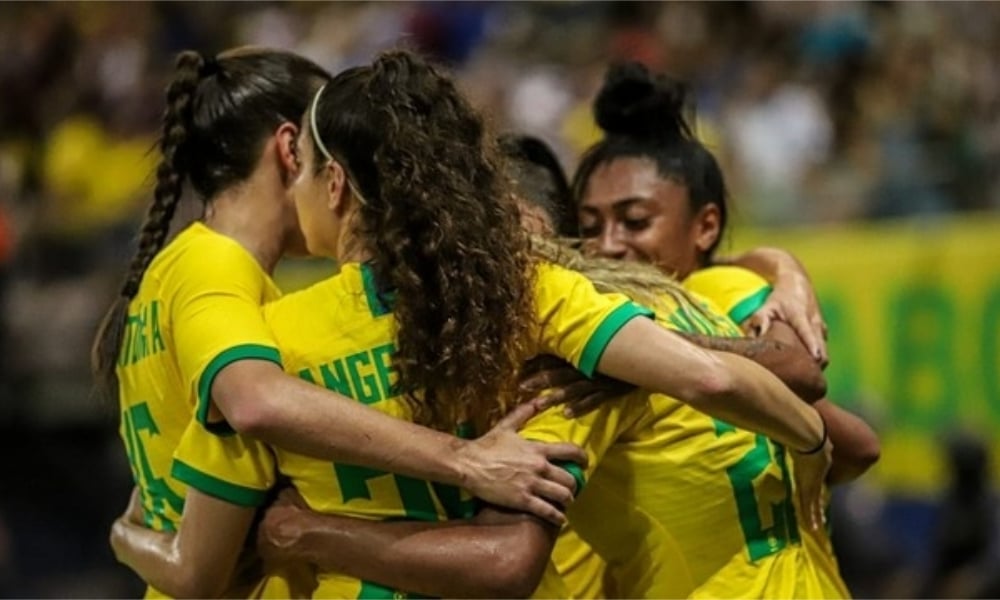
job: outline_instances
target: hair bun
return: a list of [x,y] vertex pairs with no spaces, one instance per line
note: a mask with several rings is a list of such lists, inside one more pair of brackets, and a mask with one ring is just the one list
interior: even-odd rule
[[597,124],[607,133],[642,138],[655,138],[669,140],[690,137],[690,130],[682,115],[687,95],[686,87],[680,82],[664,76],[654,76],[642,63],[630,62],[611,66],[606,74],[604,83],[594,103],[594,111]]

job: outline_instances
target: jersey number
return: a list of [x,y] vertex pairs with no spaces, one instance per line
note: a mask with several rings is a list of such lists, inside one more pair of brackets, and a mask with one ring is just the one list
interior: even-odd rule
[[158,435],[159,431],[153,419],[147,404],[141,403],[130,407],[122,413],[126,449],[134,479],[141,490],[146,525],[152,527],[152,514],[161,515],[163,531],[175,531],[174,523],[163,517],[164,504],[168,505],[175,513],[180,514],[183,510],[183,499],[174,492],[166,483],[163,478],[155,477],[147,457],[141,437],[141,432],[147,432],[149,436]]
[[[434,521],[438,520],[438,513],[431,492],[431,486],[428,482],[371,468],[334,463],[334,470],[342,495],[342,500],[345,504],[354,499],[360,498],[372,500],[372,494],[368,484],[371,479],[390,475],[395,483],[407,519],[413,520]],[[449,518],[470,518],[473,514],[473,501],[461,500],[459,488],[435,483],[432,487]]]
[[[755,561],[778,552],[790,542],[795,542],[799,539],[788,473],[784,457],[784,447],[774,444],[774,455],[772,459],[769,441],[763,435],[755,435],[755,447],[749,451],[735,464],[726,469],[733,489],[741,528],[751,561]],[[758,488],[754,482],[773,464],[778,465],[782,473],[782,483],[779,489],[769,489],[765,484],[759,491],[765,498],[758,498]],[[718,436],[734,431],[731,425],[716,421],[716,432]],[[762,513],[761,508],[763,502],[766,513]]]

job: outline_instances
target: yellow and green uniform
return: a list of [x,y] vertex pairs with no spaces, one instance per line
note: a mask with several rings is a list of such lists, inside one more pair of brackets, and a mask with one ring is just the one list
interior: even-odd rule
[[[768,282],[752,271],[738,267],[728,266],[716,266],[693,272],[684,282],[685,287],[714,301],[735,323],[742,325],[764,304],[772,290]],[[840,574],[839,569],[828,534],[827,530],[813,531],[804,527],[799,530],[805,559],[804,564],[800,566],[801,572],[809,576],[825,598],[850,598],[850,593]],[[792,499],[798,509],[797,493]],[[789,461],[789,468],[794,470],[794,465]]]
[[[198,386],[207,386],[218,369],[237,357],[278,359],[277,349],[259,312],[261,303],[278,297],[277,289],[252,255],[232,239],[215,232],[198,222],[183,231],[155,257],[147,270],[135,298],[129,304],[127,324],[117,365],[121,418],[120,434],[125,444],[136,485],[140,488],[146,526],[158,531],[175,532],[181,517],[186,487],[170,475],[172,457],[195,409]],[[160,595],[150,588],[148,596]]]
[[[674,399],[658,394],[637,392],[575,420],[564,419],[558,409],[548,411],[527,424],[521,435],[544,441],[571,441],[586,449],[589,459],[585,487],[567,514],[575,530],[607,564],[603,592],[608,597],[685,597],[700,589],[714,590],[719,597],[814,597],[818,594],[800,586],[778,594],[769,575],[778,569],[793,572],[798,562],[798,533],[783,449],[764,437],[738,429],[707,416]],[[663,304],[674,310],[658,314],[658,323],[670,328],[705,334],[739,336],[739,329],[706,300],[701,299],[708,315],[678,305],[667,297]],[[738,590],[704,587],[722,568]],[[579,581],[566,576],[571,593],[587,593]],[[555,556],[576,555],[579,561],[580,550],[557,549]]]
[[[276,478],[276,469],[291,480],[313,511],[370,519],[397,519],[438,520],[471,517],[475,509],[470,497],[459,489],[353,465],[318,460],[280,449],[269,449],[236,436],[213,435],[203,427],[193,425],[176,455],[174,475],[192,487],[237,504],[252,506],[260,502]],[[412,418],[408,406],[394,390],[397,374],[392,367],[397,325],[390,308],[391,296],[379,293],[371,271],[366,265],[347,263],[336,276],[265,307],[265,317],[279,343],[286,372],[338,392],[401,420]],[[581,275],[544,263],[537,268],[534,289],[537,328],[532,332],[533,352],[561,356],[588,374],[593,372],[607,343],[629,319],[652,314],[622,296],[603,296]],[[405,593],[336,573],[319,574],[315,597],[358,598],[406,597]],[[551,563],[537,595],[562,598],[566,592]]]

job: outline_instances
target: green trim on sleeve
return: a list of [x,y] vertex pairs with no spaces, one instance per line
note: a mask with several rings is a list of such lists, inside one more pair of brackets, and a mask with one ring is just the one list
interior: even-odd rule
[[574,492],[574,497],[579,496],[586,484],[586,477],[581,466],[574,462],[557,460],[559,461],[552,461],[553,464],[563,469],[572,475],[576,483],[576,488]]
[[591,336],[585,346],[577,368],[588,377],[592,377],[602,355],[610,341],[627,322],[638,316],[653,318],[654,312],[633,302],[626,302],[615,309],[607,315]]
[[222,480],[198,470],[175,458],[171,470],[171,476],[178,480],[199,491],[214,497],[236,505],[253,508],[260,506],[266,501],[267,490],[260,490],[239,485]]
[[750,296],[746,297],[730,310],[728,315],[734,323],[741,324],[762,306],[772,291],[771,285],[766,285]]
[[225,422],[207,423],[208,414],[211,401],[211,388],[215,378],[222,369],[236,361],[247,359],[263,360],[272,362],[283,368],[280,353],[277,348],[258,344],[242,344],[222,351],[211,360],[202,373],[199,379],[196,418],[207,430],[218,435],[224,435],[233,433],[232,428]]

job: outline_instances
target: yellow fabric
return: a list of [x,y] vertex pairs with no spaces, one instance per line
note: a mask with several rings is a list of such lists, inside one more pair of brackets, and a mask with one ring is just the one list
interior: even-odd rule
[[558,356],[571,363],[589,376],[593,374],[606,345],[623,324],[636,316],[652,316],[652,312],[635,304],[625,296],[618,294],[603,295],[597,292],[590,281],[578,273],[558,266],[543,263],[538,266],[533,288],[537,317],[537,353]]
[[[390,310],[391,296],[378,293],[371,271],[364,264],[343,264],[338,275],[266,306],[263,313],[281,349],[285,370],[303,379],[341,393],[397,418],[411,419],[410,409],[393,390],[397,375],[391,364],[397,325]],[[313,511],[373,519],[401,518],[427,520],[470,517],[473,513],[473,502],[466,492],[451,487],[346,464],[322,461],[274,448],[278,470],[290,479]],[[543,264],[538,268],[534,285],[538,326],[535,332],[538,350],[555,354],[576,364],[596,363],[603,348],[616,329],[629,318],[649,313],[622,297],[601,296],[583,276]],[[213,488],[234,491],[238,498],[252,497],[247,490],[266,490],[273,481],[273,471],[261,464],[269,458],[256,442],[238,441],[239,436],[214,436],[203,427],[192,426],[187,433],[202,441],[184,446],[192,451],[178,451],[178,461],[195,474],[187,482],[211,494]],[[406,597],[405,593],[336,573],[319,574],[315,597]],[[537,597],[565,597],[566,591],[554,566],[550,565],[536,593]],[[211,457],[230,457],[231,464],[224,467]],[[229,446],[229,451],[205,452],[205,448]],[[238,488],[213,484],[221,480]],[[282,589],[279,581],[273,589]]]
[[560,533],[552,554],[552,560],[566,587],[567,593],[564,598],[608,598],[604,588],[604,579],[607,566],[599,554],[576,533],[571,524],[567,524]]
[[[695,595],[705,597],[754,596],[759,591],[773,597],[795,597],[850,598],[850,593],[840,574],[832,546],[825,530],[814,532],[800,526],[799,533],[802,544],[795,549],[797,555],[795,563],[761,565],[763,569],[770,569],[770,575],[752,580],[746,576],[748,572],[737,565],[727,565],[716,578],[701,588]],[[771,290],[769,284],[757,274],[739,267],[712,267],[695,272],[686,279],[685,285],[690,291],[703,294],[744,321],[763,304]],[[797,494],[793,494],[791,499],[797,514],[801,514]],[[793,462],[787,460],[789,473],[793,472]],[[741,590],[741,585],[748,586],[749,592]]]
[[762,305],[771,289],[767,281],[752,271],[740,267],[730,266],[715,266],[692,272],[684,282],[684,288],[701,296],[710,299],[733,321],[740,325]]
[[[157,255],[147,270],[136,296],[129,305],[129,319],[117,365],[121,417],[120,434],[125,444],[136,484],[141,492],[146,525],[158,531],[175,531],[180,521],[186,487],[170,475],[172,457],[191,419],[195,406],[194,388],[177,361],[192,367],[191,357],[198,353],[191,340],[213,338],[213,351],[259,338],[248,337],[245,325],[228,319],[235,297],[242,297],[255,313],[260,324],[259,307],[264,300],[276,297],[276,289],[254,259],[231,239],[216,233],[201,224],[195,224],[183,231]],[[204,316],[213,312],[212,303],[218,300],[225,308],[226,318],[209,320]],[[188,334],[192,323],[177,320],[195,317],[196,326],[209,331]],[[154,590],[149,590],[150,597],[162,597]]]
[[[570,509],[569,518],[576,531],[607,563],[602,592],[609,597],[684,597],[700,589],[724,596],[728,590],[703,586],[716,580],[718,571],[727,568],[727,576],[742,582],[740,597],[781,597],[786,583],[769,580],[771,572],[794,572],[798,537],[783,450],[761,436],[736,429],[704,415],[671,398],[638,392],[572,422],[556,411],[547,411],[528,424],[521,435],[534,439],[576,442],[585,448],[590,459],[586,485]],[[718,335],[737,336],[738,328],[717,314],[705,319],[692,309],[683,310],[667,297],[663,302],[675,310],[659,315],[658,322],[665,327],[699,332],[711,327]],[[560,537],[558,553],[560,572],[573,572],[565,557],[586,554],[570,537]],[[601,584],[570,579],[571,594],[583,594]],[[796,588],[795,597],[817,597],[807,588]],[[707,311],[719,311],[708,299],[696,298]]]

